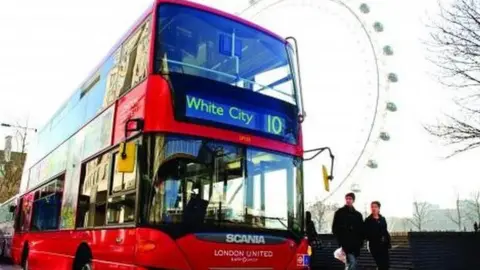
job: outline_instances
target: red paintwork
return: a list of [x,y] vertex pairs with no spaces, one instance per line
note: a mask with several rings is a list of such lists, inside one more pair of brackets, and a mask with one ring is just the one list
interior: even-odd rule
[[148,251],[144,251],[140,248],[137,249],[136,259],[138,264],[143,265],[148,265],[154,267],[162,267],[168,269],[192,269],[187,260],[184,253],[180,249],[176,242],[167,235],[161,232],[155,230],[143,228],[139,228],[137,231],[137,239],[138,243],[143,245],[151,243],[155,244],[155,249]]
[[[72,269],[72,265],[75,253],[78,247],[81,243],[86,243],[90,248],[94,257],[93,264],[95,269],[142,269],[135,266],[136,231],[138,229],[133,228],[129,229],[114,229],[66,231],[31,233],[14,236],[20,241],[15,242],[14,255],[13,259],[16,264],[20,264],[23,242],[28,242],[29,248],[29,266],[33,269]],[[118,238],[122,241],[117,242]]]
[[[176,243],[169,239],[167,239],[163,233],[157,231],[146,229],[138,229],[139,240],[143,238],[158,243],[166,243],[156,247],[157,249],[137,255],[138,263],[148,262],[149,265],[159,268],[172,268],[185,270],[190,269],[201,270],[213,267],[229,267],[234,269],[238,269],[242,267],[255,267],[259,268],[263,267],[275,269],[285,269],[288,264],[290,266],[286,269],[304,269],[296,266],[296,253],[306,254],[307,249],[305,240],[298,248],[295,243],[289,241],[283,244],[277,245],[269,245],[225,244],[201,241],[197,239],[194,235],[188,235],[177,240]],[[243,260],[243,257],[239,256],[232,260],[232,257],[224,256],[215,256],[215,254],[220,255],[221,250],[225,251],[230,250],[234,250],[243,252],[252,251],[256,252],[263,251],[263,255],[256,256],[254,261]],[[173,264],[165,264],[166,260]]]
[[[266,245],[226,244],[202,241],[192,235],[188,235],[175,241],[159,230],[143,228],[128,228],[106,229],[90,230],[70,230],[50,232],[16,232],[12,242],[12,256],[15,263],[20,265],[24,245],[29,244],[29,265],[31,269],[72,269],[74,257],[80,244],[85,243],[90,247],[93,257],[93,266],[95,270],[109,269],[146,270],[148,266],[163,269],[198,270],[207,269],[211,267],[269,267],[273,269],[305,269],[297,266],[297,256],[306,254],[308,245],[305,239],[300,245],[290,242],[278,245]],[[161,76],[152,74],[152,61],[150,61],[148,78],[124,96],[117,100],[112,138],[112,143],[116,144],[124,139],[124,123],[128,118],[142,117],[145,121],[144,132],[162,132],[201,136],[275,150],[302,157],[303,151],[302,137],[299,136],[297,146],[273,140],[217,128],[175,121],[173,114],[173,108],[170,90],[167,83]],[[267,257],[260,257],[255,261],[232,261],[231,257],[215,256],[215,250],[224,250],[231,249],[244,251],[261,250],[266,251]],[[281,38],[265,29],[232,15],[188,1],[172,0],[156,0],[156,3],[178,3],[221,15],[252,26],[276,37]],[[153,13],[155,18],[156,9],[150,8],[124,37],[129,35],[148,14]],[[23,203],[32,206],[33,192],[23,195]],[[150,59],[153,59],[154,42],[151,42]],[[152,23],[152,40],[154,39],[155,23]],[[30,224],[31,212],[26,222]]]
[[[118,269],[131,270],[152,267],[164,269],[195,270],[205,270],[211,267],[269,267],[273,269],[305,269],[297,265],[297,254],[307,254],[307,245],[305,240],[298,246],[293,242],[289,241],[279,245],[249,245],[225,244],[201,241],[193,235],[188,235],[175,241],[170,238],[165,234],[157,230],[144,228],[132,228],[130,229],[105,229],[32,233],[20,235],[16,235],[17,241],[21,238],[29,244],[29,265],[31,269],[71,269],[77,247],[82,243],[86,243],[91,249],[93,256],[93,267],[97,270]],[[244,252],[254,251],[255,252],[261,251],[264,253],[249,259],[243,257],[219,256],[220,251],[234,250]],[[16,242],[14,253],[14,263],[20,264],[21,249]],[[154,247],[153,249],[141,250],[147,244]]]
[[[179,240],[178,244],[185,254],[185,255],[191,263],[192,269],[207,269],[212,266],[217,267],[271,267],[275,269],[280,269],[285,267],[291,260],[294,255],[293,251],[295,247],[294,243],[286,243],[278,245],[235,245],[200,241],[193,234]],[[257,252],[260,254],[256,257],[248,257],[244,255],[249,252]],[[245,253],[237,256],[224,255],[229,252]]]
[[[113,143],[114,145],[125,139],[125,124],[128,119],[139,118],[137,117],[144,118],[145,114],[145,102],[147,81],[143,81],[145,82],[140,83],[137,87],[133,89],[127,94],[120,98],[117,102],[114,122],[113,139]],[[134,135],[138,132],[132,132],[128,134],[129,137]],[[134,127],[134,123],[130,123],[129,128]]]

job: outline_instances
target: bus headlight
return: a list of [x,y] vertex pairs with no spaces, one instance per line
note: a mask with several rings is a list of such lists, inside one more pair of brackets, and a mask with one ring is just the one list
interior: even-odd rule
[[308,245],[307,252],[308,256],[311,256],[312,254],[312,249],[310,245]]

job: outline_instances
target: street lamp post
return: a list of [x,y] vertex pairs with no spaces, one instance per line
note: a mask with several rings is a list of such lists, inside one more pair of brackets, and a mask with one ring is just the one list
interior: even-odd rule
[[37,129],[35,128],[28,127],[28,123],[27,121],[27,126],[14,125],[6,123],[0,123],[0,126],[3,127],[14,128],[19,129],[23,129],[22,142],[21,153],[24,153],[25,151],[26,144],[27,132],[29,130],[36,132],[37,132]]

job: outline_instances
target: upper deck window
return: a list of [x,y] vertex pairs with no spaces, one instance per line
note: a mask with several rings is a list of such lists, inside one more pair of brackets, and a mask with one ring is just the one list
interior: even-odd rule
[[157,72],[164,71],[184,73],[202,77],[234,85],[251,91],[255,91],[296,105],[295,88],[286,43],[264,32],[247,25],[207,12],[183,6],[170,4],[160,4],[159,9],[159,17],[157,21],[157,31],[155,64]]

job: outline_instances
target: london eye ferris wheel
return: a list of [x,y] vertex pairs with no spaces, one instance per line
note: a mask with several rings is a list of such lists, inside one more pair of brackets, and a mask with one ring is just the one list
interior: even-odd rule
[[[389,113],[395,112],[397,108],[389,93],[393,85],[398,82],[398,75],[389,68],[388,62],[394,55],[394,48],[382,37],[386,29],[383,23],[375,18],[374,6],[367,1],[345,0],[250,0],[248,6],[237,14],[285,36],[295,36],[298,41],[305,105],[308,116],[304,124],[304,140],[305,148],[328,145],[334,150],[336,157],[336,170],[331,192],[321,197],[323,201],[327,200],[339,191],[345,189],[360,192],[362,183],[362,174],[381,165],[375,155],[375,151],[381,144],[390,140],[391,136],[385,125]],[[305,164],[305,178],[319,178],[318,164]]]

